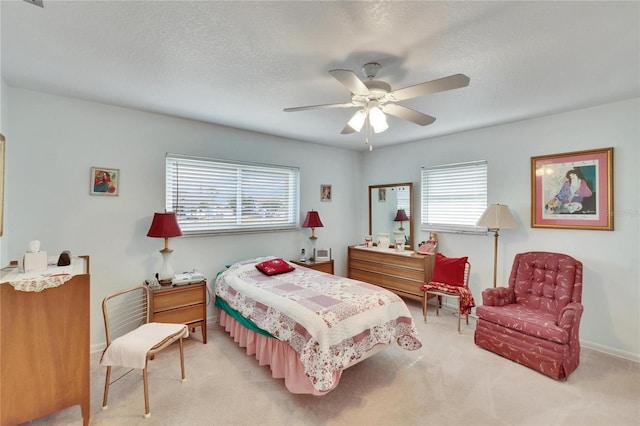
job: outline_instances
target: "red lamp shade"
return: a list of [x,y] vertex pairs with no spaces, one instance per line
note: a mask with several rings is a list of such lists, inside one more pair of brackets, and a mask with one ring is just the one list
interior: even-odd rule
[[318,238],[314,235],[314,228],[319,227],[324,227],[320,219],[319,215],[317,211],[308,211],[306,217],[302,226],[305,228],[312,228],[312,234],[310,239],[314,240]]
[[147,234],[148,237],[161,238],[169,238],[181,236],[183,235],[179,226],[175,212],[166,212],[162,213],[154,213],[154,217],[150,228]]
[[403,221],[408,221],[409,219],[407,215],[406,214],[405,209],[398,209],[397,212],[396,216],[394,220],[394,221],[398,222],[398,221],[402,222]]

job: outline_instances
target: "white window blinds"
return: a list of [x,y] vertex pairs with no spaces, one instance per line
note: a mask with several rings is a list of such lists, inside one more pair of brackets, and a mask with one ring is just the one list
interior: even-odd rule
[[426,230],[434,230],[454,232],[486,232],[485,228],[477,227],[476,223],[484,211],[487,205],[487,160],[473,162],[444,165],[422,168],[421,177],[421,229]]
[[173,154],[166,154],[166,211],[175,211],[182,231],[186,235],[195,235],[217,233],[254,232],[299,228],[299,168],[234,162],[214,159],[190,157]]

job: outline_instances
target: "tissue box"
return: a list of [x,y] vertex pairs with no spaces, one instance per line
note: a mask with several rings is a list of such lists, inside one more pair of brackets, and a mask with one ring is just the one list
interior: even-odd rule
[[27,273],[30,272],[46,271],[48,258],[47,257],[47,252],[40,251],[38,252],[28,252],[24,254],[23,261],[23,272]]

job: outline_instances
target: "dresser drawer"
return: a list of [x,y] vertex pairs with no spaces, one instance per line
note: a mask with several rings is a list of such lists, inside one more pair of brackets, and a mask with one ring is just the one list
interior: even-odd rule
[[203,304],[198,305],[194,305],[182,308],[158,312],[153,315],[153,322],[170,323],[182,323],[186,324],[194,322],[204,321],[204,313]]
[[423,269],[415,269],[403,267],[395,265],[387,264],[382,264],[382,274],[396,276],[412,280],[418,281],[422,283],[425,275]]
[[380,285],[382,284],[382,276],[378,273],[365,270],[355,269],[349,269],[349,278],[350,278],[362,281],[373,284]]
[[193,287],[187,286],[183,288],[176,288],[169,292],[164,292],[161,290],[155,291],[153,295],[153,308],[154,312],[157,312],[178,307],[204,303],[203,302],[203,295],[204,287],[201,285],[197,285]]

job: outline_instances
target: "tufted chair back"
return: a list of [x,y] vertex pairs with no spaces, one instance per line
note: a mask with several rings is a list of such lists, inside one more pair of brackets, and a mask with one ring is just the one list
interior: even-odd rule
[[514,261],[508,284],[513,298],[512,303],[520,304],[530,308],[544,311],[556,315],[568,304],[572,302],[581,303],[582,287],[582,263],[567,255],[558,253],[546,252],[527,252],[516,255]]

